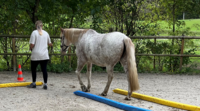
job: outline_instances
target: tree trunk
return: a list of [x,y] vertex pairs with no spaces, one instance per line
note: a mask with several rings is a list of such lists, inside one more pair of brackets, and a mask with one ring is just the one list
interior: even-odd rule
[[35,3],[33,7],[30,7],[31,10],[26,10],[26,11],[30,18],[33,24],[35,24],[35,23],[38,19],[38,17],[36,15],[39,5],[40,0],[35,0]]
[[[174,35],[175,31],[175,8],[176,4],[175,6],[175,0],[174,0],[173,9],[172,8],[173,20],[173,36],[176,36]],[[171,60],[173,60],[170,56],[170,70],[173,71],[174,71],[173,66],[173,61]],[[172,48],[174,45],[174,39],[172,39]],[[170,54],[172,54],[172,51],[170,51]]]
[[72,28],[73,26],[73,22],[74,16],[72,16],[70,22],[69,28]]

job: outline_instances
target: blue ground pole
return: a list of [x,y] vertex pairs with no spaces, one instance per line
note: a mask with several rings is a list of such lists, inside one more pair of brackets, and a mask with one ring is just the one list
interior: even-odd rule
[[104,103],[117,108],[127,111],[150,111],[152,110],[146,109],[145,109],[129,105],[122,103],[109,99],[99,96],[93,94],[80,91],[75,91],[74,94],[76,95],[85,97],[91,99],[96,100],[96,101]]

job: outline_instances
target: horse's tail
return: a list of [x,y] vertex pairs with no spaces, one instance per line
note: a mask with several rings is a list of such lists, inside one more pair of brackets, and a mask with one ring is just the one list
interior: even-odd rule
[[139,85],[138,76],[136,64],[135,52],[135,48],[134,44],[133,44],[131,39],[129,38],[124,38],[125,47],[127,59],[128,75],[129,86],[131,91],[135,91],[139,89]]

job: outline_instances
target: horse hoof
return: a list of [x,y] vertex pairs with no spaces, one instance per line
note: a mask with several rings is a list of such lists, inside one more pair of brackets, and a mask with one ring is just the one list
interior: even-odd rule
[[90,92],[90,89],[87,89],[87,88],[83,91],[86,92]]
[[126,100],[130,101],[131,99],[132,98],[125,97],[124,101],[125,100]]
[[107,96],[107,94],[102,93],[99,95],[103,96]]
[[87,92],[90,92],[90,89],[87,89]]
[[87,90],[86,86],[82,85],[84,86],[81,86],[81,88],[83,92],[87,92]]

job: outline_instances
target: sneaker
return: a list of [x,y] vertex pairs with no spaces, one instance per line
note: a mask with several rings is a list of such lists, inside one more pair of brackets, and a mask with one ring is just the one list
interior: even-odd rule
[[31,84],[26,87],[28,88],[36,88],[36,84],[31,83]]
[[47,90],[47,85],[43,85],[43,89]]

